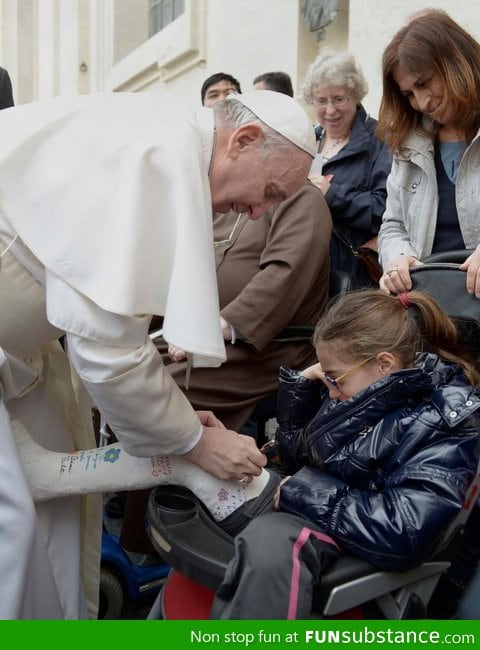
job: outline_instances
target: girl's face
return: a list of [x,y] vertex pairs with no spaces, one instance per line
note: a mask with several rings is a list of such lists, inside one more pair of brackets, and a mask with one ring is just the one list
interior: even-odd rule
[[446,109],[440,108],[444,95],[444,84],[436,75],[424,77],[420,75],[411,73],[401,66],[398,66],[394,74],[395,81],[400,91],[409,101],[413,109],[427,116],[441,124],[448,127],[452,124],[455,116],[455,110],[453,106]]
[[402,367],[396,356],[387,352],[381,352],[376,356],[369,359],[355,359],[344,354],[340,356],[333,346],[329,344],[322,344],[317,352],[319,361],[323,371],[322,378],[329,391],[330,398],[344,401],[355,395],[388,374],[397,370]]

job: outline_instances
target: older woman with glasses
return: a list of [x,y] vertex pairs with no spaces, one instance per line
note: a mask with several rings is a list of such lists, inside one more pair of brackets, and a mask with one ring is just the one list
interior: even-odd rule
[[316,128],[318,151],[310,172],[310,180],[322,190],[330,208],[334,224],[334,232],[331,249],[332,267],[346,270],[354,278],[357,285],[371,284],[371,279],[354,252],[377,235],[386,203],[386,179],[391,167],[391,161],[387,147],[375,137],[376,120],[368,115],[361,103],[368,90],[366,81],[351,53],[338,53],[328,48],[324,48],[309,68],[303,86],[303,98],[312,105],[319,124]]

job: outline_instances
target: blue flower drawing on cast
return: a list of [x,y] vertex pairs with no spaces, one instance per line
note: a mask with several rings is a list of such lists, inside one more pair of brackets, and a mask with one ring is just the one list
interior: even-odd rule
[[111,448],[105,452],[103,458],[104,462],[115,463],[118,459],[120,455],[120,448]]

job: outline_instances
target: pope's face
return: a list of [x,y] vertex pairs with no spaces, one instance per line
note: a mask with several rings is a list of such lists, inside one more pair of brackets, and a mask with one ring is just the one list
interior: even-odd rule
[[262,156],[260,138],[231,148],[215,158],[212,168],[211,185],[212,206],[214,212],[225,213],[231,210],[248,214],[251,219],[257,219],[273,205],[286,199],[299,189],[306,181],[312,158],[304,151],[296,147],[284,149],[266,158]]

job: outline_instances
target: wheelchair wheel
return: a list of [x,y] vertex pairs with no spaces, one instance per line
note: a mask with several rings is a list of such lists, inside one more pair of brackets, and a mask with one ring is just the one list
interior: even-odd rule
[[105,620],[110,620],[119,619],[123,605],[123,589],[120,581],[114,573],[108,569],[102,567],[100,577],[100,584],[99,607],[98,619]]

